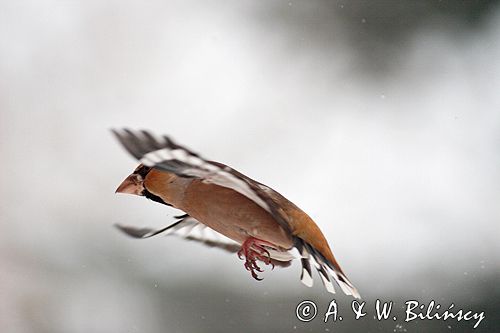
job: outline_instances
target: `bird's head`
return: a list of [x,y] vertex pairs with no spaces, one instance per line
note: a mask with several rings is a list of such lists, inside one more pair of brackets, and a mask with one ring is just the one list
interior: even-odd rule
[[132,194],[141,196],[145,196],[145,186],[144,184],[146,176],[149,172],[152,169],[141,164],[134,170],[134,172],[124,179],[122,183],[118,187],[114,193],[121,193]]
[[145,197],[156,202],[170,206],[172,205],[168,201],[169,196],[170,196],[168,188],[164,184],[170,183],[175,176],[174,174],[157,170],[153,168],[140,164],[134,171],[133,173],[126,177],[116,190],[115,193],[123,193],[136,195]]

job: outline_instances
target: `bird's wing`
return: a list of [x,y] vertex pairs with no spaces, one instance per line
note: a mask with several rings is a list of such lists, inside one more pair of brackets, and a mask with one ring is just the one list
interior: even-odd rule
[[199,242],[210,247],[220,248],[232,253],[236,253],[240,248],[240,244],[206,226],[190,216],[186,214],[181,216],[176,216],[177,221],[164,228],[158,230],[147,228],[137,228],[129,226],[116,225],[117,228],[129,236],[141,239],[148,238],[159,234],[168,235],[172,235]]
[[[240,250],[241,245],[233,240],[221,234],[195,219],[187,214],[180,216],[175,216],[178,220],[166,227],[157,230],[148,228],[138,228],[129,226],[125,226],[117,224],[116,227],[130,237],[141,239],[149,238],[160,234],[177,236],[189,240],[201,243],[207,246],[222,249],[233,254]],[[291,252],[287,251],[280,251],[269,249],[270,256],[274,265],[285,267],[288,266],[290,261],[295,258]]]
[[[135,131],[128,129],[112,131],[127,151],[142,163],[147,166],[174,173],[181,177],[197,178],[207,183],[211,183],[231,189],[245,196],[269,213],[280,226],[292,236],[293,230],[289,223],[289,218],[286,212],[275,199],[277,193],[272,189],[221,163],[207,160],[187,148],[177,144],[167,136],[157,137],[145,130]],[[300,253],[303,267],[301,281],[308,286],[312,286],[311,262],[314,264],[326,289],[330,292],[334,292],[332,277],[346,294],[359,298],[359,294],[342,272],[336,269],[332,263],[326,260],[324,256],[308,243],[299,237],[294,236],[294,246]]]
[[185,147],[179,145],[167,136],[157,137],[147,131],[135,131],[128,129],[121,130],[113,130],[113,132],[127,151],[142,163],[147,166],[174,173],[181,177],[197,178],[202,180],[207,183],[212,183],[224,187],[229,188],[245,196],[254,202],[273,216],[277,223],[286,231],[291,233],[291,229],[284,211],[273,200],[266,192],[269,188],[266,186],[255,181],[224,164],[207,160]]

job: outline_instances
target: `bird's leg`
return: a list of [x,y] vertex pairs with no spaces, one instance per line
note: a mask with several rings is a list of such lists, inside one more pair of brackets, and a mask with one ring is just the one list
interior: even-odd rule
[[274,265],[271,261],[270,253],[265,247],[275,248],[275,245],[269,242],[259,239],[252,237],[248,237],[241,246],[241,248],[238,252],[238,257],[243,260],[244,257],[246,259],[244,266],[251,274],[253,278],[260,281],[262,279],[258,277],[256,272],[260,272],[264,271],[257,265],[257,260],[263,261],[265,265],[271,264],[274,269]]

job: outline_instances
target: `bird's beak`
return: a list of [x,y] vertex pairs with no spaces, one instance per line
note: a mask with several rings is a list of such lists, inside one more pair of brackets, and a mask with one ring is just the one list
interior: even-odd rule
[[142,196],[144,191],[143,180],[141,176],[133,173],[133,174],[129,175],[119,186],[116,190],[115,193],[124,193],[137,195]]

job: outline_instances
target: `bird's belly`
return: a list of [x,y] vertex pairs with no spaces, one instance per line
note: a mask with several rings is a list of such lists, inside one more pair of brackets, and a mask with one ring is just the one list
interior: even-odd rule
[[197,180],[192,182],[187,189],[183,199],[178,208],[182,209],[191,216],[216,231],[232,239],[241,244],[249,237],[253,237],[270,242],[281,249],[290,249],[293,245],[291,238],[275,220],[266,211],[251,200],[235,191],[227,188],[212,184],[207,184]]

